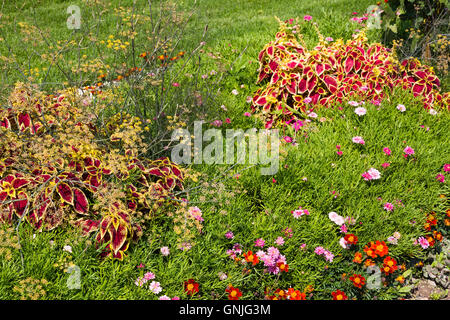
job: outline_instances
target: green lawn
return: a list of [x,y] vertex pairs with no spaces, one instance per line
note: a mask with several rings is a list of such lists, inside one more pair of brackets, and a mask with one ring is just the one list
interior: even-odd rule
[[[448,182],[439,183],[435,178],[450,161],[448,131],[450,120],[448,113],[428,114],[413,96],[399,89],[379,107],[366,103],[367,114],[360,118],[349,105],[317,110],[318,117],[305,127],[305,136],[297,136],[297,145],[282,144],[280,169],[275,176],[261,176],[258,166],[192,165],[190,169],[200,172],[199,182],[188,182],[186,198],[202,211],[204,220],[201,234],[194,230],[194,244],[190,250],[181,251],[177,246],[183,239],[185,229],[178,235],[174,230],[173,221],[164,214],[150,221],[141,239],[129,247],[125,261],[101,259],[92,239],[81,238],[72,227],[39,233],[24,222],[19,229],[21,252],[13,247],[15,231],[5,229],[0,254],[0,299],[20,299],[22,289],[37,292],[36,285],[19,281],[29,278],[46,280],[45,295],[35,296],[41,299],[157,299],[162,295],[187,299],[227,299],[226,287],[231,284],[243,291],[242,299],[263,299],[267,290],[294,288],[303,291],[313,287],[308,299],[332,299],[331,293],[337,289],[345,291],[349,298],[366,299],[396,299],[408,293],[392,275],[388,286],[378,290],[358,289],[347,279],[352,273],[370,277],[364,265],[352,262],[354,254],[371,241],[385,241],[397,231],[402,235],[397,244],[389,244],[389,255],[416,274],[415,263],[426,256],[426,251],[412,242],[424,234],[423,226],[428,212],[435,211],[440,217],[439,231],[447,233],[441,222],[448,205]],[[217,96],[206,106],[210,115],[217,115],[220,119],[231,118],[226,128],[262,128],[262,123],[242,115],[251,109],[245,98],[255,93],[259,52],[278,30],[277,16],[282,20],[311,15],[325,37],[350,39],[357,26],[350,21],[353,12],[364,13],[373,2],[369,0],[297,0],[199,0],[181,0],[176,3],[186,14],[193,6],[195,11],[176,50],[192,51],[200,42],[204,26],[209,25],[199,73],[209,74],[233,63],[233,69],[226,73],[215,92]],[[2,65],[2,85],[8,89],[18,80],[26,80],[21,73],[37,68],[39,74],[32,79],[45,88],[55,88],[68,79],[63,75],[71,68],[99,56],[112,65],[111,76],[116,76],[123,61],[130,68],[140,53],[148,50],[148,32],[137,33],[135,56],[128,49],[115,51],[87,38],[90,30],[99,42],[123,29],[113,8],[129,8],[133,1],[98,1],[109,4],[97,29],[95,11],[82,2],[41,0],[34,7],[29,0],[22,6],[5,0],[2,9],[0,55],[15,59]],[[289,266],[289,272],[275,275],[265,271],[261,263],[254,267],[234,261],[227,253],[238,242],[243,252],[260,250],[254,243],[259,237],[265,240],[264,250],[271,246],[277,247]],[[338,244],[343,234],[327,215],[332,211],[355,220],[355,224],[346,224],[350,232],[358,235],[359,243],[349,251]],[[80,5],[83,22],[81,31],[73,33],[66,28],[66,7],[72,4]],[[55,50],[57,41],[76,40],[56,65],[41,57],[43,53]],[[134,281],[147,272],[154,273],[163,290],[157,295],[148,290],[148,285],[137,287]],[[36,23],[52,37],[44,40],[35,35],[20,33],[18,22]],[[93,82],[104,68],[93,63],[93,69],[74,74],[75,79],[86,79]],[[200,284],[200,292],[191,298],[183,291],[183,282],[191,278]],[[77,274],[67,272],[69,262],[79,268],[81,289],[71,289],[67,282]],[[382,172],[380,180],[367,182],[360,175],[372,167]],[[313,252],[319,245],[335,254],[332,263]],[[303,34],[307,45],[313,47],[318,38],[312,27]],[[296,220],[290,212],[301,207],[311,213]],[[405,146],[411,146],[415,151],[414,159],[402,157]],[[368,33],[369,41],[378,42],[380,31],[374,29]],[[364,147],[351,142],[353,136],[362,136],[365,141]],[[137,12],[147,9],[147,1],[137,1]],[[392,213],[383,209],[385,202],[393,203],[395,207]],[[162,256],[160,248],[168,246],[171,254]],[[185,71],[195,73],[197,65],[189,64]],[[395,107],[400,104],[406,105],[406,112],[401,113]],[[383,151],[386,146],[393,151],[389,158]],[[341,145],[342,157],[336,154],[336,145]],[[277,237],[283,237],[285,244],[275,244]],[[231,231],[235,237],[229,240],[225,234]],[[6,259],[6,250],[11,251],[11,259]],[[390,166],[382,169],[384,162],[390,162]],[[118,35],[122,42],[131,40]],[[150,26],[148,21],[143,26],[143,31]],[[69,244],[72,252],[63,250]],[[238,89],[237,96],[230,92]],[[397,277],[405,271],[397,271]]]

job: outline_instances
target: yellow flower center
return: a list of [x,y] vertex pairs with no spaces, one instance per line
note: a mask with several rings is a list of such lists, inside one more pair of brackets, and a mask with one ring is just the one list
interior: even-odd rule
[[193,290],[194,286],[193,284],[189,284],[188,283],[187,288],[189,291],[192,290]]

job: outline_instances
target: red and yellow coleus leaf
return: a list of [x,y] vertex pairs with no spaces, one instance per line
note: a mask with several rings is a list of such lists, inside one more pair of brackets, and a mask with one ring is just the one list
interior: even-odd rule
[[81,190],[77,188],[73,188],[73,202],[74,210],[78,213],[83,214],[87,214],[89,210],[89,203],[87,198],[84,192]]
[[66,183],[62,182],[61,182],[57,185],[56,190],[57,192],[60,196],[63,201],[72,205],[74,204],[74,197],[72,188]]

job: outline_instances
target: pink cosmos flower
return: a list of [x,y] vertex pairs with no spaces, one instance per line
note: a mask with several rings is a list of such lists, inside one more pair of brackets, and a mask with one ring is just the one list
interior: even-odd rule
[[152,281],[149,286],[150,292],[151,290],[154,294],[158,294],[162,291],[162,287],[161,287],[159,282],[153,281]]
[[318,115],[317,114],[313,112],[309,112],[307,115],[308,117],[313,118],[317,118]]
[[135,285],[141,287],[148,281],[142,278],[138,277],[135,282]]
[[220,120],[215,120],[210,124],[216,127],[218,127],[222,126],[223,122]]
[[366,181],[371,180],[379,179],[381,175],[379,171],[374,168],[372,168],[365,172],[362,175],[362,176]]
[[354,107],[358,106],[360,104],[358,102],[354,101],[349,101],[348,104]]
[[308,104],[308,103],[312,102],[312,98],[308,97],[304,99],[304,103]]
[[284,139],[286,143],[291,143],[293,141],[292,137],[286,136],[285,135]]
[[282,246],[285,242],[283,238],[283,237],[279,236],[275,241],[275,244],[279,245],[277,246]]
[[383,168],[386,168],[390,166],[390,163],[388,162],[386,162],[381,165]]
[[166,295],[163,295],[159,297],[158,300],[171,300],[171,298]]
[[272,257],[278,257],[280,254],[279,250],[275,247],[269,247],[267,250],[268,255]]
[[181,85],[179,83],[175,82],[171,85],[175,87],[179,87]]
[[404,105],[400,104],[398,106],[397,104],[397,108],[396,106],[397,110],[399,110],[401,112],[402,112],[406,111],[406,107]]
[[247,103],[251,103],[252,101],[252,97],[251,96],[247,96],[246,101]]
[[323,247],[319,246],[315,248],[314,252],[319,255],[320,255],[324,254],[325,250]]
[[[345,224],[342,224],[340,227],[340,232],[343,233],[347,233],[348,231],[348,230]],[[344,220],[345,222],[345,219]]]
[[258,247],[262,247],[260,248],[264,247],[265,243],[265,240],[261,238],[257,238],[259,239],[255,240],[255,246]]
[[170,251],[168,247],[166,246],[163,247],[162,246],[160,250],[162,255],[164,256],[168,256],[170,253]]
[[398,239],[393,236],[391,236],[387,238],[387,241],[391,244],[398,244]]
[[415,153],[414,149],[409,146],[408,146],[404,149],[404,153],[409,156],[409,155],[413,155]]
[[304,215],[309,215],[309,211],[306,209],[302,209],[302,207],[299,207],[299,209],[292,211],[291,212],[294,218],[298,219],[300,217]]
[[329,42],[331,42],[335,40],[331,37],[326,37],[325,40]]
[[392,155],[391,154],[391,150],[387,147],[385,147],[384,149],[383,147],[383,152],[388,156]]
[[229,124],[231,123],[231,119],[230,118],[226,118],[225,121],[228,125]]
[[363,177],[365,181],[371,180],[371,177],[369,173],[368,172],[364,172],[362,175],[362,177]]
[[370,173],[371,179],[379,179],[381,175],[379,171],[378,170],[374,168],[370,168],[368,171],[369,175]]
[[357,144],[361,144],[364,145],[365,143],[364,139],[360,136],[356,136],[352,138],[352,142]]
[[450,164],[444,164],[443,169],[445,172],[449,172],[450,170]]
[[360,107],[356,108],[354,112],[359,116],[362,116],[366,114],[367,110],[363,107]]
[[249,117],[251,117],[251,113],[247,112],[246,113],[245,111],[244,116]]
[[344,218],[335,212],[330,212],[328,216],[329,216],[329,219],[335,223],[340,226],[344,224],[345,222]]
[[344,152],[340,151],[335,152],[340,156],[344,155],[343,154],[343,153]]
[[235,89],[233,89],[231,93],[234,95],[238,95],[240,93]]
[[384,204],[384,208],[385,210],[391,212],[389,211],[393,211],[394,207],[392,203],[387,202],[387,203]]
[[419,237],[417,240],[419,244],[420,244],[423,249],[427,249],[429,247],[429,243],[427,239],[423,237]]
[[324,253],[325,259],[330,262],[332,262],[334,258],[334,254],[327,250]]
[[438,174],[436,177],[436,178],[439,182],[444,183],[445,181],[445,176],[442,174]]
[[225,237],[228,239],[233,239],[234,237],[234,236],[233,232],[229,231],[225,234]]
[[305,15],[304,18],[305,21],[311,21],[312,20],[312,16],[308,15]]

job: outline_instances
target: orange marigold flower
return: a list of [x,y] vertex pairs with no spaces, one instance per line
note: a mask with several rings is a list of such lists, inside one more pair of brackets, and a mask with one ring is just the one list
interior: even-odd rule
[[427,236],[426,238],[431,248],[432,247],[433,247],[435,243],[435,239],[431,236]]
[[426,222],[433,226],[437,225],[437,219],[435,215],[435,213],[434,213],[427,215],[427,220]]
[[225,291],[229,294],[228,295],[229,300],[237,300],[242,296],[242,292],[237,288],[234,287],[230,285]]
[[379,256],[380,257],[382,257],[388,254],[388,248],[384,241],[375,241],[377,242],[372,245],[372,249],[374,250],[375,254]]
[[252,265],[256,265],[259,261],[259,258],[251,251],[246,252],[248,253],[244,253],[244,257],[247,262],[252,263]]
[[277,265],[280,271],[288,272],[289,268],[289,265],[282,262],[279,262]]
[[371,242],[370,241],[369,246],[367,244],[363,249],[367,256],[372,258],[376,258],[377,256],[373,247],[375,243]]
[[344,292],[340,290],[337,290],[331,293],[332,294],[333,300],[348,300],[348,298]]
[[441,233],[437,231],[433,231],[433,236],[435,240],[442,241],[443,239],[443,237]]
[[356,252],[354,256],[353,261],[354,262],[359,264],[362,263],[362,253],[358,252]]
[[189,280],[184,282],[184,291],[189,295],[193,295],[199,291],[199,284],[193,279],[189,279]]
[[358,241],[358,237],[356,235],[352,234],[346,234],[344,238],[344,240],[348,243],[356,245]]
[[391,273],[392,273],[398,269],[397,261],[393,258],[389,256],[387,256],[383,261],[383,267],[381,270],[387,275]]
[[275,296],[282,300],[286,299],[287,298],[287,294],[285,290],[279,289],[278,288],[275,292]]
[[306,294],[302,292],[298,291],[300,290],[296,290],[293,288],[289,288],[288,290],[288,294],[289,300],[306,300]]
[[444,220],[444,223],[446,226],[450,226],[450,218],[449,220],[448,218]]
[[394,259],[390,257],[386,257],[383,262],[383,266],[381,268],[380,266],[380,271],[386,275],[388,275],[392,273],[398,269],[397,263]]
[[365,266],[367,267],[375,265],[375,262],[371,259],[367,259],[364,263]]
[[395,280],[402,284],[404,283],[405,279],[401,274],[400,276],[398,276]]
[[362,275],[358,274],[354,274],[354,275],[349,277],[349,280],[352,281],[352,282],[355,287],[362,288],[362,287],[365,283],[365,279],[366,280]]
[[382,265],[384,266],[380,268],[380,271],[386,274],[387,275],[389,275],[391,272],[391,268],[389,266],[385,265]]

